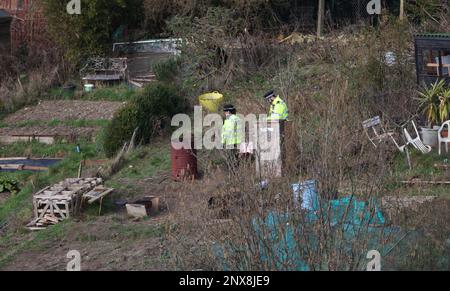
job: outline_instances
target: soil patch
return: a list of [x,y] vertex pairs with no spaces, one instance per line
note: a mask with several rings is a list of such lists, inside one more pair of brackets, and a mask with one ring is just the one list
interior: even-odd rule
[[75,120],[109,120],[113,118],[114,113],[124,105],[124,102],[96,101],[76,101],[56,100],[54,101],[41,101],[38,105],[24,108],[11,115],[7,116],[4,120],[4,122],[10,125],[31,120],[43,121],[62,120],[60,121]]

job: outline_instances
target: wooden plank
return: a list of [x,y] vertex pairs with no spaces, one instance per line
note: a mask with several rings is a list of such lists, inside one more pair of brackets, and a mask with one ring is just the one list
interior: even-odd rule
[[9,135],[7,136],[0,136],[0,142],[2,143],[9,144],[19,142],[31,142],[35,140],[41,143],[50,145],[55,143],[55,136],[47,136],[19,135]]
[[417,180],[414,180],[410,181],[401,181],[402,184],[413,185],[450,185],[450,181],[427,181]]
[[126,204],[126,207],[128,215],[135,218],[140,218],[147,217],[147,214],[145,206],[140,204]]
[[44,192],[45,191],[51,187],[49,186],[46,187],[37,192],[35,195],[39,195],[39,194]]
[[52,210],[49,209],[45,210],[38,210],[38,214],[39,214],[41,220],[44,216],[44,215],[48,214],[57,216],[58,214],[61,218],[62,217],[70,212],[69,211],[60,209],[56,211],[54,209]]
[[37,231],[46,229],[48,227],[26,227],[30,230],[33,231]]
[[52,215],[44,215],[44,219],[54,223],[58,223],[59,221],[59,220],[56,216]]
[[49,208],[51,206],[48,204],[46,204],[43,210],[39,210],[39,208],[37,212],[38,214],[38,219],[41,219]]
[[139,83],[143,82],[145,83],[154,81],[153,79],[139,78],[133,78],[132,81],[137,82],[141,82]]
[[23,168],[23,170],[38,171],[46,171],[50,168],[49,167],[41,166],[31,166],[25,165]]
[[0,161],[8,161],[23,160],[28,160],[28,158],[26,157],[12,157],[8,158],[0,158]]
[[104,197],[114,191],[116,189],[111,188],[109,189],[101,189],[104,191],[94,191],[94,190],[83,195],[83,197],[87,198],[91,198],[88,200],[88,204],[91,204],[96,201]]
[[138,82],[132,81],[134,80],[129,80],[129,83],[139,88],[145,87],[144,86],[144,84]]
[[3,170],[23,170],[24,166],[24,164],[0,164],[0,169]]
[[24,170],[37,171],[43,171],[48,170],[48,167],[33,166],[29,166],[22,164],[0,164],[0,169],[9,170],[26,171]]
[[62,203],[66,201],[71,201],[72,199],[73,198],[62,195],[54,195],[56,196],[44,197],[37,197],[36,201],[40,203],[46,203],[49,201],[53,201],[57,203]]

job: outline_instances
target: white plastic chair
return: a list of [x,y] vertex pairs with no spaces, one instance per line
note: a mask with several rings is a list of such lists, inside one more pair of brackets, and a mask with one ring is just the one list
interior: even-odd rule
[[448,153],[448,144],[450,141],[450,135],[447,136],[449,137],[444,137],[443,138],[442,133],[447,126],[448,133],[449,131],[450,133],[450,120],[445,122],[444,122],[438,132],[438,137],[439,151],[439,155],[441,155],[441,143],[445,143],[446,152]]
[[402,153],[405,153],[406,148],[408,144],[407,144],[400,146],[397,142],[392,135],[390,136],[392,140],[396,146],[398,150]]
[[406,128],[403,128],[405,137],[406,137],[407,143],[408,144],[412,144],[416,149],[420,151],[424,154],[430,153],[432,149],[431,150],[431,146],[425,145],[422,141],[420,137],[419,133],[415,124],[414,121],[411,121],[414,129],[416,133],[416,138],[413,139]]

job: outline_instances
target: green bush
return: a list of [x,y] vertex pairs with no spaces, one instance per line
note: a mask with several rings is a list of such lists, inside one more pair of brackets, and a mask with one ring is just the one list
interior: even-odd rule
[[0,193],[5,192],[9,192],[13,194],[15,194],[19,192],[19,182],[14,179],[13,179],[6,177],[1,177],[0,175]]
[[167,82],[173,82],[177,77],[179,73],[180,67],[180,63],[179,59],[170,59],[158,63],[153,66],[153,71],[158,81]]
[[125,142],[129,141],[134,131],[137,126],[137,112],[138,110],[136,104],[130,101],[127,105],[117,112],[108,127],[106,127],[101,137],[103,143],[103,147],[105,154],[109,157],[113,156],[124,144]]
[[141,142],[145,144],[149,143],[154,136],[170,126],[171,117],[177,113],[181,113],[185,111],[187,102],[180,94],[178,88],[174,85],[157,82],[147,86],[143,91],[130,101],[130,103],[117,113],[110,124],[105,130],[103,140],[103,145],[106,155],[112,157],[122,147],[124,143],[130,140],[135,129],[139,128],[136,139],[137,143]]

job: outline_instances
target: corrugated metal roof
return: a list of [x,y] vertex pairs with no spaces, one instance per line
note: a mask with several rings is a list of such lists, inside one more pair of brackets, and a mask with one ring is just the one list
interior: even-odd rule
[[450,39],[450,32],[446,33],[426,33],[416,34],[415,37],[429,38],[433,38],[442,39],[442,38],[446,39]]

